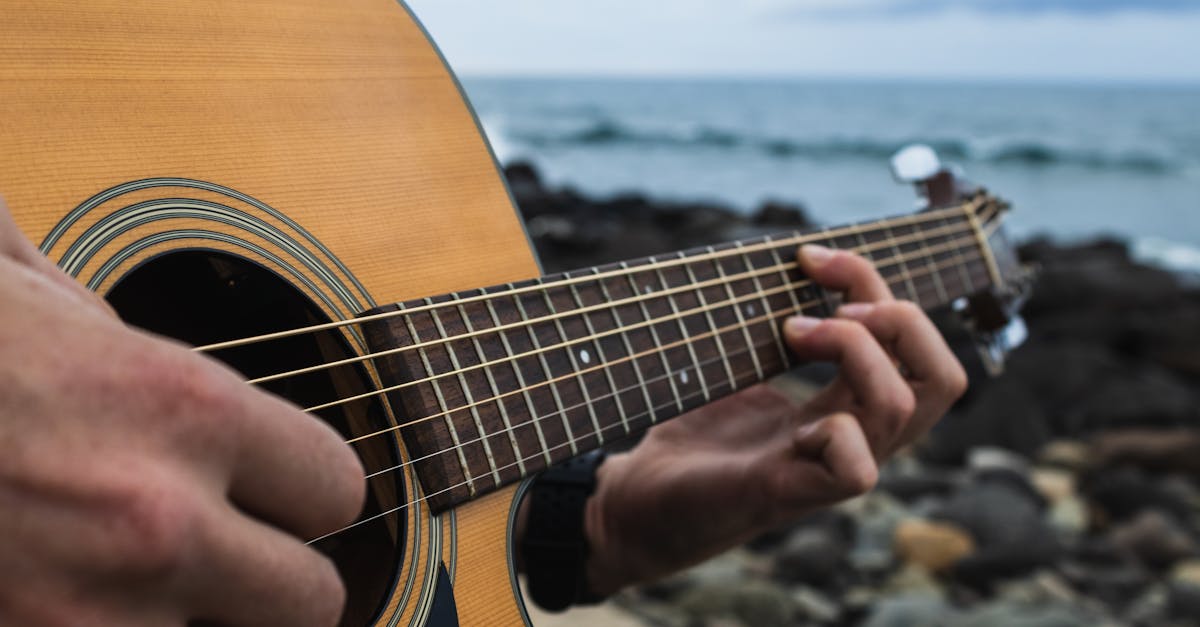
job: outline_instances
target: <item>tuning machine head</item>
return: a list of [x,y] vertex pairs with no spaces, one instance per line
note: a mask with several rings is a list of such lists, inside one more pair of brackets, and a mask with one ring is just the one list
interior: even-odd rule
[[1030,296],[1033,281],[1036,274],[1036,267],[1026,266],[1019,269],[1003,287],[994,287],[960,299],[953,304],[953,308],[965,325],[974,341],[983,365],[989,375],[996,376],[1002,373],[1007,355],[1027,339],[1029,330],[1019,312]]
[[891,159],[891,170],[894,178],[899,182],[913,185],[916,189],[923,208],[934,209],[951,206],[974,194],[979,189],[963,179],[963,171],[959,166],[951,164],[943,164],[933,148],[924,144],[911,144],[896,152]]

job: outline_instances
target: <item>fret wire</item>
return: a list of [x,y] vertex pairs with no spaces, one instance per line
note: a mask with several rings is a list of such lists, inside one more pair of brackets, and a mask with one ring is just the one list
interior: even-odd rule
[[[778,252],[785,246],[780,247],[770,248],[768,250],[780,269],[778,270],[781,280],[781,285],[789,285],[793,283],[786,270],[781,267],[786,264]],[[799,303],[794,290],[789,290],[788,294],[796,309],[800,309]],[[771,236],[767,236],[767,241],[771,242]],[[791,246],[784,245],[789,248]]]
[[[632,355],[634,351],[628,335],[629,328],[621,321],[618,308],[614,307],[610,310],[617,328],[613,330],[619,337],[626,350],[626,355]],[[642,392],[646,405],[649,409],[652,405],[646,381],[638,360],[634,359],[631,363],[636,376],[641,385]],[[611,301],[611,295],[603,279],[597,279],[597,284],[606,301]],[[599,276],[598,268],[592,268],[593,276]],[[651,423],[656,422],[655,414],[651,413]]]
[[[625,405],[620,395],[615,395],[615,403],[626,434],[632,433],[629,425]],[[608,359],[599,341],[593,339],[592,343],[600,363],[607,363]],[[598,336],[589,314],[581,314],[589,336],[594,337]],[[574,283],[569,288],[575,303],[581,308],[585,305]],[[603,372],[610,389],[615,392],[617,387],[610,369],[604,368]]]
[[[672,343],[668,345],[661,345],[656,349],[650,349],[627,357],[624,360],[640,358],[656,352],[662,355],[666,350],[687,342],[695,341],[701,339],[728,332],[735,329],[737,325],[729,325],[729,326],[718,329]],[[415,421],[382,430],[347,441],[349,443],[357,441],[365,438],[384,433],[414,424],[439,417],[439,414],[431,414]],[[571,378],[574,374],[565,375],[537,384],[536,387],[552,384],[565,379]],[[609,363],[587,369],[589,371],[601,367],[608,367]],[[765,315],[754,319],[755,322],[765,320]],[[515,393],[518,391],[511,391],[500,396],[505,397]],[[467,408],[465,406],[457,408],[451,411],[460,411]],[[819,299],[809,304],[817,304],[821,302]],[[551,388],[553,391],[553,384]]]
[[[426,500],[453,490],[463,486],[459,484],[442,489],[386,511],[377,513],[367,518],[355,522],[342,528],[310,540],[306,544],[310,545],[330,537],[390,515]],[[368,476],[370,478],[389,472],[403,468],[403,464],[396,467],[383,470]],[[676,403],[673,401],[669,401],[659,407],[647,409],[647,414],[654,409],[664,409]],[[573,448],[576,442],[568,441],[554,446],[555,449],[571,444]],[[420,461],[444,453],[442,451],[411,462]],[[688,395],[687,398],[698,395],[699,391]],[[670,372],[662,376],[671,377]],[[611,428],[616,426],[615,424],[604,428]]]
[[[725,291],[730,298],[730,302],[736,302],[736,297],[733,291],[731,282],[725,279],[726,275],[723,267],[719,259],[713,259],[712,263],[717,273],[717,276],[723,280]],[[741,327],[742,334],[746,342],[747,346],[751,346],[753,341],[750,335],[749,329],[745,322],[741,307],[735,304],[731,307]],[[764,378],[762,367],[756,351],[750,350],[750,356],[757,375],[760,380]],[[715,253],[713,246],[709,246],[705,248],[710,254]],[[768,307],[767,311],[771,311]]]
[[[364,479],[370,479],[388,472],[392,472],[441,455],[447,454],[452,449],[443,449],[387,468],[381,469],[366,475]],[[662,381],[675,375],[669,372],[654,377],[647,382],[643,382],[617,390],[616,393],[623,393],[632,391],[637,387],[645,387],[646,383]],[[664,411],[675,404],[672,399],[657,406],[651,404],[646,407]],[[720,360],[722,357],[714,357],[701,362],[701,365],[710,365]],[[537,421],[547,420],[560,412],[555,412],[550,414],[537,417]],[[566,412],[582,407],[582,403],[565,408]],[[697,391],[683,396],[690,399],[702,393]],[[463,447],[475,443],[477,440],[463,442]],[[609,429],[619,426],[615,423],[602,428]],[[766,343],[755,345],[755,349],[766,347]],[[530,423],[521,423],[516,428],[524,426]],[[537,456],[526,457],[527,462]],[[784,313],[780,312],[774,317],[778,317]],[[787,315],[792,314],[789,309]],[[643,416],[649,412],[642,412]]]
[[[364,355],[329,362],[245,381],[251,384],[263,383],[286,377],[304,374],[332,367],[354,363],[375,357],[381,357],[412,350],[420,346],[433,345],[441,341],[431,341],[426,343],[401,347]],[[658,296],[648,296],[636,291],[634,295],[625,299],[591,306],[563,314],[564,315],[602,310],[632,302],[642,298],[654,298]],[[685,292],[698,287],[705,287],[718,284],[721,280],[716,278],[694,286],[679,286],[666,291],[672,293]],[[797,262],[785,262],[786,268],[761,268],[754,271],[755,276],[770,273],[774,271],[798,267]],[[538,319],[509,324],[488,331],[505,330],[522,327],[529,323],[551,318],[547,316]],[[968,225],[947,234],[974,233]],[[404,311],[414,313],[425,311],[425,307],[415,307]],[[504,294],[497,294],[497,296],[506,296],[519,291],[515,288]],[[479,298],[464,299],[464,303],[473,302]],[[740,279],[744,276],[734,275],[730,279]],[[659,262],[664,266],[678,265]],[[759,249],[757,245],[746,250]],[[592,269],[599,274],[599,268]],[[865,251],[855,250],[860,253]],[[942,229],[938,229],[939,235]],[[694,258],[704,257],[700,255]]]
[[[469,493],[473,496],[477,493],[473,476],[468,466],[464,451],[460,443],[460,438],[455,424],[452,419],[448,404],[442,391],[440,383],[441,379],[437,378],[430,381],[432,389],[439,406],[443,412],[442,416],[451,436],[458,454],[459,463],[468,486]],[[418,353],[427,372],[431,374],[435,373],[425,348],[420,348]],[[406,316],[405,320],[409,330],[410,336],[419,341],[420,337],[414,324],[411,316]],[[395,430],[399,425],[390,428]]]
[[[724,369],[731,385],[734,385],[735,377],[730,363],[728,357],[728,352],[726,348],[724,340],[720,333],[714,337],[714,343],[717,347],[720,354],[724,357],[723,362]],[[696,289],[695,294],[704,311],[704,316],[708,323],[709,329],[716,329],[716,324],[712,314],[711,306],[707,301],[706,297],[701,289]],[[693,284],[697,284],[698,282],[690,264],[682,264],[689,279]],[[682,256],[683,252],[677,253]]]
[[[706,377],[702,369],[694,346],[689,343],[687,349],[693,365],[696,369],[698,380],[706,401],[709,400],[709,385]],[[684,316],[681,314],[677,304],[672,296],[668,295],[666,299],[670,307],[680,331],[681,337],[688,337],[689,333],[684,321]],[[656,268],[655,271],[661,286],[666,289],[670,284],[663,273],[661,269]]]
[[[368,475],[365,478],[369,479],[384,473],[395,470],[447,453],[450,449],[444,449],[403,463],[389,468],[379,470]],[[812,300],[791,310],[785,310],[789,316],[794,312],[801,311],[805,307],[821,304],[819,300]],[[715,357],[701,362],[702,365],[708,365],[720,360],[720,357]],[[652,378],[650,381],[656,381],[661,380],[665,377],[674,376],[670,373],[668,373]],[[537,422],[548,419],[559,412],[555,412],[547,415],[537,417]],[[643,381],[638,383],[638,387],[645,389],[649,381]],[[567,408],[563,411],[569,411],[578,408],[579,404]],[[623,388],[618,392],[622,392],[630,391],[634,386]],[[664,408],[674,404],[673,400],[662,406]],[[766,342],[755,346],[757,348],[766,347]],[[463,443],[464,446],[474,443],[474,441],[468,441]],[[700,393],[696,392],[685,397],[685,399]],[[775,318],[780,317],[782,312],[774,314]],[[918,271],[919,276],[926,271]],[[522,423],[518,428],[529,423]],[[646,407],[654,407],[651,403]],[[606,429],[614,425],[609,425]]]
[[[964,265],[960,263],[955,265],[960,275],[960,278],[962,278],[965,289],[964,291],[969,294],[974,291],[974,282],[969,273]],[[946,224],[947,217],[943,217],[940,221],[943,226]]]
[[[936,259],[932,252],[931,254],[927,237],[919,237],[917,241],[919,241],[921,246],[922,251],[926,254],[926,265],[931,268],[931,274],[940,302],[947,302],[949,298],[939,271],[933,270]],[[918,224],[913,227],[919,232],[924,232],[924,225]]]
[[[919,293],[916,288],[906,263],[902,260],[898,265],[903,276],[909,292],[911,301],[919,302]],[[887,241],[890,243],[892,251],[899,257],[903,254],[890,227],[885,225],[883,231]]]
[[[656,347],[662,347],[662,343],[655,327],[657,319],[651,317],[644,301],[639,299],[638,304],[645,321],[649,323],[647,326]],[[671,373],[672,369],[667,361],[665,349],[659,349],[658,354],[663,365],[664,373]],[[633,273],[626,273],[626,277],[629,283],[631,289],[634,294],[638,293],[637,284],[633,277]],[[679,393],[673,377],[668,377],[668,382],[675,398],[679,399]],[[627,262],[622,262],[618,265],[624,269],[628,269]],[[679,411],[683,411],[683,406],[680,400],[678,404]],[[653,264],[654,259],[652,256],[651,261]],[[654,417],[651,422],[655,422]]]
[[[294,329],[264,334],[257,336],[209,344],[191,348],[197,352],[208,352],[289,337],[300,334],[311,333],[341,327],[383,320],[402,314],[398,311],[388,311],[352,319],[335,321]],[[839,228],[839,230],[850,232],[888,221],[893,223],[931,221],[934,214],[961,212],[961,206],[884,219],[874,223],[851,225]],[[814,241],[813,234],[797,234],[793,244],[800,245]],[[508,295],[532,291],[538,288],[531,286],[516,288],[510,282]],[[409,315],[427,310],[422,308],[414,308],[407,311]],[[608,275],[621,274],[617,271],[607,271]],[[554,285],[561,285],[568,280],[556,281]]]
[[[587,407],[587,412],[593,425],[596,435],[602,446],[605,442],[600,432],[600,424],[591,400],[583,374],[579,373],[577,377],[577,383]],[[581,371],[575,356],[575,351],[564,347],[563,351],[567,356],[572,370],[577,372]],[[553,322],[562,343],[568,342],[567,334],[560,318],[556,317]],[[549,290],[543,290],[541,294],[551,314],[559,314],[549,295]]]
[[[534,405],[522,372],[515,358],[509,362],[519,386],[522,388],[526,407],[531,417],[539,415]],[[533,421],[540,446],[548,465],[552,463],[547,442],[540,423]],[[494,325],[499,326],[501,322],[491,298],[483,301],[486,305]],[[511,345],[505,333],[501,331],[495,334],[499,337],[506,354],[510,356],[514,355]]]
[[[314,411],[339,404],[354,401],[420,384],[429,379],[412,381],[354,396],[348,397],[324,404],[305,408],[305,411]],[[652,326],[670,318],[668,315],[658,319],[646,320],[629,325],[620,331],[625,331]],[[517,358],[532,354],[537,354],[542,351],[556,348],[592,338],[581,338],[563,344],[544,348],[517,356]],[[795,289],[815,285],[810,281],[803,279],[786,286],[791,289]],[[829,291],[819,289],[816,294],[828,304]],[[706,308],[710,309],[728,304],[722,301]],[[692,313],[698,313],[706,309],[703,305],[695,309]],[[967,243],[963,245],[973,248],[974,244]],[[950,243],[955,243],[963,240],[954,240]],[[832,315],[834,310],[830,309],[828,313]],[[962,246],[955,246],[956,249]]]
[[[554,375],[546,359],[544,351],[531,325],[526,325],[525,328],[534,347],[539,361],[546,378],[547,383],[554,380]],[[566,413],[564,410],[561,415],[565,433],[572,443],[572,456],[577,455],[578,451],[574,443],[575,439]],[[522,320],[528,320],[529,318],[519,296],[512,296]],[[556,404],[561,410],[564,406],[560,395],[556,386],[550,385],[550,389]]]
[[[781,335],[776,325],[768,324],[776,343],[780,354],[781,364],[788,364],[790,360],[788,355]],[[774,311],[766,296],[763,285],[756,274],[753,278],[753,285],[763,307],[765,312]],[[745,268],[748,270],[754,267],[748,256],[748,253],[743,252],[741,258]],[[739,249],[743,248],[743,244],[739,241],[734,244]],[[794,293],[792,301],[795,302]]]
[[[461,483],[443,489],[387,511],[376,514],[368,518],[353,523],[343,528],[309,541],[310,544],[380,518],[389,515],[425,500],[463,486],[465,484]],[[405,466],[434,456],[444,454],[448,451],[443,450],[389,469],[373,473],[367,477],[372,477],[401,468]],[[573,450],[577,450],[577,441],[569,440],[568,442],[555,445],[552,449],[556,449],[569,444]],[[954,263],[962,263],[964,256],[959,252],[955,252],[954,256],[957,261]],[[795,311],[789,311],[774,314],[771,318],[776,318],[782,315],[790,315]],[[669,401],[661,406],[664,408],[680,402],[678,398],[673,402]],[[933,274],[938,272],[943,264],[939,264],[930,270]],[[646,414],[653,412],[657,408],[648,405]],[[759,345],[752,345],[747,349],[751,351],[758,349]],[[662,377],[672,378],[670,371],[664,373]],[[735,380],[732,390],[738,389],[738,384]],[[690,398],[700,393],[696,392],[686,396]],[[616,424],[605,426],[604,429],[613,428]],[[529,456],[526,461],[534,458]],[[751,379],[752,382],[761,379]],[[810,301],[809,305],[816,304]],[[802,307],[797,310],[802,311]],[[509,464],[506,468],[513,465]]]
[[[503,401],[497,401],[496,405],[506,430],[514,455],[517,459],[518,466],[521,476],[525,476],[524,462],[522,461],[522,456],[507,409]],[[500,391],[490,367],[482,367],[481,369],[484,373],[494,396],[498,395]],[[465,328],[470,332],[474,330],[468,314],[463,304],[457,304],[457,309]],[[480,364],[486,363],[488,360],[477,335],[471,337]]]
[[[370,437],[387,434],[392,431],[403,428],[407,426],[424,422],[431,419],[438,418],[438,414],[432,414],[432,416],[428,416],[417,419],[405,424],[392,426],[390,428],[381,430],[353,438],[346,443],[351,443],[360,441]],[[822,304],[822,301],[818,298],[799,305],[798,309],[794,310],[789,309],[779,310],[780,312],[770,312],[756,318],[755,322],[760,322],[768,320],[772,320],[779,317],[781,312],[785,312],[790,315],[794,312],[798,312],[802,311],[807,307]],[[634,359],[642,357],[655,350],[652,350],[627,356],[613,363],[623,362],[626,360]],[[679,342],[689,342],[704,339],[704,336],[710,336],[715,332],[710,332],[701,336],[692,336],[692,338],[686,338]],[[553,390],[552,384],[558,380],[552,381],[545,381],[540,383],[536,383],[534,387],[538,387],[550,385]],[[570,411],[570,408],[564,408],[560,407],[557,413]],[[645,381],[640,382],[643,389],[647,388],[649,382]],[[661,376],[673,378],[670,371]],[[514,389],[514,392],[505,393],[503,396],[514,394],[519,391]],[[660,377],[656,377],[649,381],[656,381]],[[954,259],[958,259],[962,255],[956,255]],[[613,364],[605,364],[606,369]],[[563,376],[558,378],[568,378],[568,374]],[[791,286],[779,286],[782,288],[793,287]],[[721,329],[721,333],[724,333],[726,329]],[[455,411],[461,410],[461,407],[456,409]],[[595,366],[595,368],[600,368],[600,366]],[[547,416],[541,418],[549,418]],[[953,263],[948,264],[953,266]]]
[[[484,401],[475,402],[473,393],[460,364],[453,342],[445,342],[443,346],[457,375],[458,381],[471,416],[481,436],[486,433],[480,412],[480,406]],[[482,443],[491,473],[497,486],[501,485],[501,480],[493,452],[489,441],[484,437]],[[444,337],[448,336],[438,313],[444,309],[436,308],[427,311],[433,321],[438,334]],[[433,304],[432,299],[426,298],[427,304]]]
[[[826,306],[828,315],[832,316],[835,314],[837,307],[840,303],[834,301],[840,301],[840,297],[835,298],[835,295],[826,290],[818,290],[818,295]],[[830,248],[836,248],[832,238],[826,239],[826,246]],[[822,228],[820,232],[825,235],[830,230],[826,228]]]

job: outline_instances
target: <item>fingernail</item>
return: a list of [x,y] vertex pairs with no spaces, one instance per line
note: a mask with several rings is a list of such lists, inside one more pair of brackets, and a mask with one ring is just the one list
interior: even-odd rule
[[857,319],[864,318],[874,310],[875,306],[869,303],[851,303],[840,306],[837,311],[837,316]]
[[785,329],[787,333],[796,336],[802,335],[810,331],[822,322],[818,319],[799,315],[788,318],[785,323]]
[[807,244],[801,247],[800,254],[804,257],[811,263],[818,265],[824,264],[833,256],[834,251],[826,247],[814,244]]

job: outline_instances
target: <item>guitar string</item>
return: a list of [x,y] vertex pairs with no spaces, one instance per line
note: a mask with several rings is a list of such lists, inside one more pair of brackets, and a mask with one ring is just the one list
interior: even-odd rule
[[[769,275],[798,267],[797,261],[779,264],[656,291],[607,302],[549,314],[535,318],[416,343],[409,345],[370,353],[259,377],[247,380],[247,384],[261,384],[381,357],[393,355],[454,341],[515,329],[523,328],[534,324],[647,301],[662,297]],[[911,234],[889,240],[883,240],[848,250],[858,253],[871,252],[936,237],[969,233],[973,228],[968,224],[943,226],[927,232]],[[458,306],[458,301],[448,301],[438,304],[446,308]]]
[[[398,512],[433,497],[468,485],[475,480],[469,480],[452,485],[364,519],[352,523],[346,526],[308,541],[306,544],[312,544]],[[598,433],[588,433],[575,438],[570,438],[541,452],[523,458],[495,469],[499,472],[538,458],[551,451],[578,443],[587,437],[598,436]],[[633,417],[635,419],[653,415],[659,410],[667,408],[685,399],[690,400],[705,393],[704,389],[694,392],[665,403],[651,407]],[[736,352],[732,355],[740,355],[772,346],[774,341],[770,340]],[[734,375],[734,384],[742,385],[741,379],[748,375],[751,382],[759,381],[754,372]],[[789,309],[767,316],[758,317],[772,320],[795,313],[796,309]],[[394,470],[399,470],[431,456],[426,456],[402,464]],[[548,419],[557,414],[535,417],[531,421],[521,424],[530,424],[538,420]],[[599,429],[603,431],[623,426],[615,422]],[[705,365],[724,359],[728,359],[728,355],[704,361]],[[441,455],[453,449],[446,449],[431,455]],[[800,312],[806,306],[814,303],[810,302],[800,306]],[[954,263],[945,263],[938,266],[948,267]],[[380,476],[381,473],[373,473],[370,477]]]
[[[653,258],[646,265],[594,274],[559,279],[549,283],[538,283],[494,293],[483,294],[456,301],[461,304],[502,296],[506,296],[574,284],[580,282],[615,276],[625,276],[640,271],[667,267],[770,249],[785,245],[795,245],[815,242],[825,239],[870,232],[873,226],[886,223],[890,226],[929,224],[950,217],[957,217],[966,212],[975,213],[988,204],[986,197],[979,197],[956,206],[873,222],[851,225],[804,234],[798,234],[793,237],[748,245],[744,247],[660,261]],[[401,315],[421,312],[442,306],[446,303],[439,303],[354,318],[204,345],[191,348],[196,352],[209,352],[326,330],[381,320]]]
[[[383,517],[388,516],[433,497],[468,485],[471,482],[465,481],[447,487],[408,502],[386,511],[379,512],[369,517],[352,523],[342,528],[310,540],[305,544],[312,544]],[[635,416],[634,419],[652,414],[659,410],[675,405],[677,401],[688,400],[703,394],[703,391],[697,391],[648,409]],[[578,443],[585,438],[597,434],[591,433],[582,435],[578,438],[570,438],[563,442],[548,448],[545,452],[553,451],[563,447]],[[753,347],[735,352],[734,356],[770,346],[772,341],[752,346]],[[543,451],[521,459],[521,463],[545,456]],[[515,461],[497,469],[497,472],[517,466],[519,462]],[[602,431],[621,426],[618,422],[601,428]],[[421,460],[413,460],[400,466],[397,470],[407,466]],[[735,383],[739,383],[744,374],[734,375]],[[442,454],[453,449],[447,449],[432,455]],[[724,357],[708,361],[710,362],[720,361]]]
[[[409,461],[365,475],[363,479],[370,479],[388,472],[399,470],[439,455],[455,452],[469,445],[481,442],[486,438],[504,435],[511,429],[506,428],[501,430],[484,434],[472,440],[461,442],[456,446],[437,451]],[[649,384],[667,380],[677,373],[664,373],[662,374],[623,388],[613,390],[606,394],[592,399],[592,403],[611,398],[617,398],[621,395],[636,390]],[[580,409],[584,408],[591,403],[582,402],[541,415],[531,416],[531,420],[513,426],[512,430],[527,426]],[[802,303],[797,303],[797,307],[782,310],[769,318],[776,318],[781,315],[801,312],[808,307],[823,304],[819,298]],[[697,369],[727,359],[727,354],[705,360],[689,363],[688,367]],[[774,346],[774,342],[752,345],[753,350]],[[718,334],[736,331],[735,324],[722,329]],[[914,272],[914,277],[919,277],[929,274],[931,270],[920,272]],[[948,263],[940,264],[942,268],[957,265],[959,260]],[[897,281],[889,281],[889,284],[904,282],[904,277],[898,277]],[[732,354],[736,356],[748,352],[743,350]],[[746,324],[757,324],[767,320],[760,320]],[[621,426],[616,423],[601,430],[606,430],[612,426]],[[357,438],[346,442],[356,442]],[[638,418],[640,414],[633,417]]]
[[[602,364],[549,379],[500,394],[495,395],[451,409],[429,415],[347,440],[346,443],[351,444],[424,422],[448,416],[456,412],[465,410],[562,381],[580,376],[597,370],[662,352],[680,346],[742,328],[742,322],[730,325],[668,344],[606,362]],[[965,267],[974,259],[964,259],[962,252],[955,252],[955,260],[925,272],[931,273],[942,267],[958,266]],[[745,326],[761,321],[761,317],[745,323]],[[392,390],[385,388],[370,395],[385,393]]]
[[[509,396],[527,391],[532,387],[536,387],[568,378],[577,374],[585,374],[614,363],[622,363],[630,359],[654,352],[655,348],[636,355],[627,357],[581,370],[574,374],[561,376],[539,384],[535,386],[525,387],[470,403],[435,414],[424,417],[420,420],[435,419],[457,411],[468,409]],[[332,401],[322,404],[305,408],[304,411],[316,411],[330,407],[341,405],[371,397],[377,396],[409,386],[413,382],[407,382],[386,387]],[[887,262],[909,258],[930,258],[932,250],[927,248],[921,254],[913,256],[903,255],[879,261],[876,268],[887,268],[893,265]],[[956,244],[949,250],[957,251],[965,247],[972,248],[978,244],[974,238],[969,237],[955,240],[943,244],[951,243]],[[672,314],[654,318],[658,322],[665,322],[680,319],[692,313],[686,314]],[[789,284],[793,287],[800,287],[811,285],[811,281],[803,280]],[[590,341],[597,336],[594,334],[578,338],[571,343]],[[456,374],[460,370],[453,370],[430,378],[435,379]],[[499,359],[491,363],[499,363],[513,360],[513,357]],[[534,355],[543,353],[550,349],[534,351]],[[364,439],[376,434],[369,434],[358,439]],[[723,301],[727,306],[732,301]]]

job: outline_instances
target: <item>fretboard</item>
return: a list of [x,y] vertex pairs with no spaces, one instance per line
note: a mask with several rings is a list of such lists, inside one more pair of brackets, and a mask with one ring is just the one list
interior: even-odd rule
[[372,351],[387,353],[374,361],[402,425],[400,431],[415,465],[428,503],[435,512],[495,490],[570,457],[629,436],[716,399],[762,381],[795,365],[781,338],[781,322],[794,313],[828,317],[841,298],[806,280],[794,262],[798,244],[809,243],[856,251],[872,261],[897,295],[931,309],[985,288],[991,282],[977,226],[964,210],[942,210],[827,230],[762,237],[382,307],[368,314],[394,313],[364,325]]

